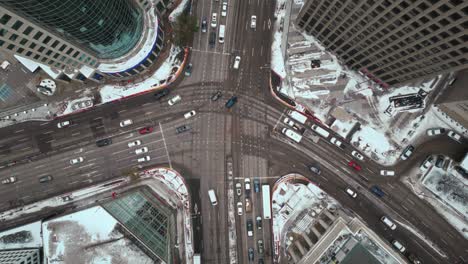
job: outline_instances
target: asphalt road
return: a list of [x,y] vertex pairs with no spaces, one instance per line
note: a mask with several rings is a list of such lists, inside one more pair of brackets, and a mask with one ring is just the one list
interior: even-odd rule
[[[16,184],[0,186],[0,210],[5,210],[22,203],[29,203],[113,178],[145,166],[172,166],[188,179],[200,182],[195,194],[202,224],[200,239],[204,263],[225,263],[229,260],[227,217],[226,157],[232,156],[235,182],[257,178],[264,184],[272,184],[281,175],[292,172],[301,173],[316,182],[342,204],[354,212],[379,234],[389,241],[397,239],[405,243],[409,251],[416,253],[426,263],[447,263],[447,259],[443,258],[416,236],[399,225],[396,231],[389,231],[379,220],[382,215],[388,215],[398,221],[416,227],[443,250],[452,263],[461,256],[467,260],[466,240],[427,204],[405,187],[398,179],[419,165],[423,158],[434,151],[458,158],[466,151],[466,145],[456,144],[445,137],[431,138],[423,141],[412,158],[395,166],[397,177],[378,177],[380,166],[367,159],[361,163],[363,170],[358,172],[347,166],[352,148],[347,144],[342,150],[315,136],[310,130],[311,123],[307,123],[305,137],[300,144],[291,143],[280,133],[286,109],[272,98],[268,89],[271,36],[268,25],[273,19],[273,2],[252,1],[229,2],[227,17],[221,17],[221,1],[198,1],[193,9],[199,18],[207,17],[209,25],[211,13],[218,12],[218,24],[226,25],[226,39],[224,44],[217,42],[214,47],[209,47],[208,33],[196,33],[191,56],[194,71],[176,87],[171,87],[171,95],[158,102],[150,94],[99,107],[67,118],[74,123],[70,128],[57,129],[57,122],[31,122],[0,129],[0,172],[2,177],[15,176],[19,179]],[[256,242],[261,238],[265,244],[264,263],[272,263],[272,234],[265,219],[262,230],[255,229],[253,238],[247,237],[246,221],[262,213],[261,195],[252,192],[250,196],[253,211],[236,217],[237,239],[239,263],[248,263],[247,248],[255,248],[255,263],[259,257]],[[374,197],[367,189],[377,183],[387,194],[382,198]],[[323,171],[320,176],[312,175],[306,167],[312,163],[319,163]],[[209,189],[215,189],[219,201],[217,206],[212,206],[206,193]],[[224,106],[226,100],[234,95],[239,97],[238,103],[228,111]],[[97,148],[95,140],[112,137],[113,145]],[[343,192],[348,185],[360,192],[356,199],[352,199]],[[182,101],[173,106],[167,105],[167,99],[177,94],[182,97]],[[176,135],[175,127],[188,124],[192,130]],[[37,180],[44,175],[54,176],[53,182],[40,184]],[[138,129],[147,126],[154,127],[153,133],[139,135]],[[257,29],[250,29],[250,15],[257,15]],[[234,56],[241,56],[240,69],[232,69]],[[133,125],[121,128],[118,122],[129,118],[133,120]],[[216,102],[209,99],[216,91],[222,91],[222,98]],[[186,120],[183,113],[196,109],[198,115]],[[138,163],[137,158],[148,155],[152,158],[150,162]],[[148,147],[148,153],[136,155],[135,148]],[[129,148],[127,143],[141,139],[141,146]],[[72,165],[70,160],[77,157],[83,157],[83,163]],[[245,195],[235,199],[245,203]]]

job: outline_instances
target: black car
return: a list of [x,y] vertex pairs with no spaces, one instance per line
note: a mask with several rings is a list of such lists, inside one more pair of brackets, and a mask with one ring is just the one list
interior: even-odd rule
[[218,91],[212,95],[211,98],[212,101],[216,101],[221,98],[222,94],[220,91]]
[[205,16],[202,21],[201,28],[202,33],[206,33],[207,31],[207,19]]
[[225,107],[229,109],[230,108],[234,106],[237,101],[237,96],[233,96],[226,102]]
[[378,186],[374,185],[375,186],[372,186],[370,190],[377,196],[379,197],[383,197],[385,194]]
[[264,262],[263,258],[261,258],[258,260],[258,264],[264,264]]
[[256,219],[257,230],[258,229],[262,229],[262,220],[261,216],[257,216]]
[[186,68],[185,71],[185,76],[191,76],[192,71],[192,67],[193,67],[192,63],[189,63]]
[[256,193],[260,192],[260,183],[259,179],[254,179],[254,190]]
[[253,261],[254,259],[254,250],[253,248],[249,248],[248,251],[248,255],[249,261]]
[[176,133],[179,134],[190,130],[191,128],[191,127],[187,125],[183,125],[176,128]]
[[210,31],[209,42],[210,47],[214,47],[214,46],[216,42],[216,33],[212,31],[211,33]]
[[112,139],[110,138],[105,138],[107,139],[103,139],[96,141],[96,145],[99,147],[102,147],[112,144]]
[[154,94],[154,98],[157,100],[159,100],[164,97],[168,95],[170,93],[169,90],[170,89],[164,89]]
[[442,155],[438,155],[436,160],[435,165],[438,168],[442,168],[442,167],[444,163],[445,157]]

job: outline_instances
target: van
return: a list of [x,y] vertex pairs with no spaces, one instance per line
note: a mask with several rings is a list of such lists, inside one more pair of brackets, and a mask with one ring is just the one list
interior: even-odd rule
[[225,31],[225,25],[220,25],[219,30],[219,37],[218,39],[219,43],[224,43]]
[[180,101],[181,101],[181,96],[179,95],[177,95],[175,96],[168,101],[168,104],[171,106],[175,104]]
[[287,128],[283,128],[281,132],[289,138],[293,140],[297,143],[301,142],[302,136],[292,130]]
[[381,219],[381,221],[391,229],[391,230],[395,230],[397,226],[396,225],[391,219],[385,216],[382,216]]
[[406,249],[399,241],[395,240],[394,241],[393,239],[392,244],[399,252],[404,253]]
[[52,176],[48,175],[46,176],[42,176],[44,177],[39,178],[39,182],[42,183],[48,182],[52,180],[53,179]]
[[214,190],[212,189],[208,190],[208,192],[209,198],[213,206],[217,205],[218,204],[216,194]]
[[297,121],[302,124],[305,124],[306,120],[307,122],[307,117],[301,113],[296,111],[290,110],[286,113],[288,113],[288,115]]
[[235,69],[239,69],[241,57],[240,56],[236,56],[235,59],[233,67]]
[[325,138],[328,138],[330,134],[330,133],[321,127],[315,124],[311,126],[312,130],[321,136]]
[[377,196],[379,197],[383,197],[385,194],[378,186],[374,185],[375,186],[372,186],[370,190]]

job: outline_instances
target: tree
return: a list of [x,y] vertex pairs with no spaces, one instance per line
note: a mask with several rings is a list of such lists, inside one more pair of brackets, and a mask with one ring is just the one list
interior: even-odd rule
[[175,24],[173,30],[174,28],[174,34],[175,36],[174,41],[176,45],[181,46],[187,46],[191,44],[193,33],[198,31],[198,28],[197,21],[196,17],[188,14],[189,13],[184,12],[178,16]]

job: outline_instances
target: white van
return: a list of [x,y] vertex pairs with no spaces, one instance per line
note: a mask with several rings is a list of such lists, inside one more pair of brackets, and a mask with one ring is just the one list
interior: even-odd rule
[[281,132],[288,137],[298,143],[301,141],[302,137],[301,135],[292,130],[287,128],[283,128]]
[[208,192],[209,198],[213,206],[217,205],[218,204],[216,194],[214,190],[212,189],[208,190]]
[[225,25],[220,25],[219,30],[219,43],[224,43],[225,31]]
[[236,56],[235,59],[233,67],[235,69],[239,69],[241,57],[240,56]]
[[325,138],[328,138],[330,134],[330,133],[321,127],[315,124],[314,125],[313,124],[311,128],[315,131],[313,132],[315,132]]
[[404,253],[406,249],[399,241],[395,240],[393,240],[392,244],[396,249],[402,253]]
[[386,225],[392,230],[395,230],[397,226],[396,225],[392,220],[389,220],[391,219],[385,216],[382,216],[381,219],[382,222]]
[[291,110],[289,110],[288,113],[289,117],[290,116],[297,121],[302,124],[305,124],[306,120],[307,122],[307,117],[299,112]]

